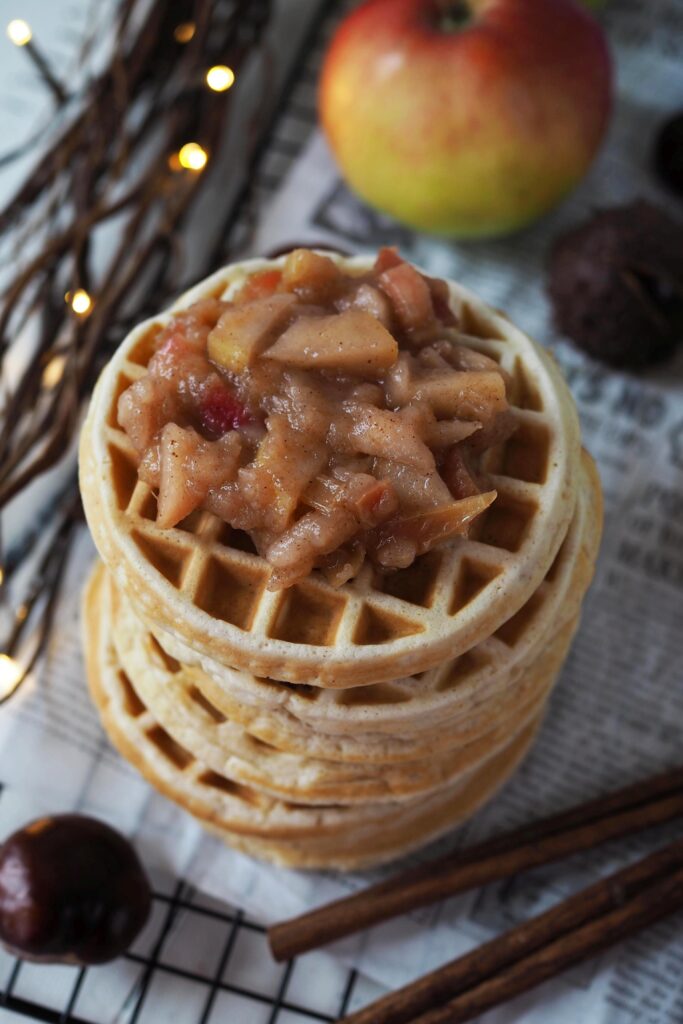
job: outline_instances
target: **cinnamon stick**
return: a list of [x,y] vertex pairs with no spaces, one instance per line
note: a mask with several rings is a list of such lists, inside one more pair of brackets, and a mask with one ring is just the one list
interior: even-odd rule
[[402,914],[472,888],[563,858],[572,854],[672,819],[683,814],[683,768],[679,767],[530,825],[461,851],[456,851],[434,861],[428,862],[360,892],[271,927],[267,933],[274,959],[281,961]]
[[675,874],[647,888],[624,906],[592,921],[514,964],[504,971],[437,1009],[428,1012],[414,1019],[412,1024],[463,1024],[531,989],[569,968],[599,953],[683,907],[683,869],[679,869]]
[[[514,972],[515,984],[520,984],[521,977],[536,978],[540,961],[547,970],[545,957],[534,959],[535,967],[529,967],[530,955],[555,946],[555,955],[560,947],[562,954],[550,962],[559,965],[570,950],[585,948],[585,957],[597,950],[586,940],[584,948],[575,939],[558,948],[558,941],[581,929],[584,939],[589,935],[606,938],[613,933],[609,922],[588,933],[582,927],[626,906],[637,896],[655,884],[669,881],[673,875],[680,877],[683,872],[683,840],[679,840],[649,856],[582,890],[538,916],[431,972],[344,1019],[340,1024],[411,1024],[417,1019],[423,1024],[423,1014],[450,1001],[467,993],[470,1001],[476,1000],[474,993],[490,979],[497,977],[496,984],[491,983],[486,991],[491,996],[500,992],[501,978],[506,977],[508,986],[514,973],[505,970],[520,962],[526,964],[528,976],[519,968]],[[641,918],[636,914],[633,919],[634,928]],[[480,991],[476,999],[483,999]]]

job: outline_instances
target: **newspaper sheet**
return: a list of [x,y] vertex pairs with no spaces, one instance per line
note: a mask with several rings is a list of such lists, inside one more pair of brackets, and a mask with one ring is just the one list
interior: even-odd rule
[[[503,792],[467,826],[418,856],[425,857],[527,821],[680,762],[683,736],[683,391],[681,366],[668,367],[665,374],[634,377],[603,370],[554,337],[543,292],[544,262],[553,237],[595,207],[643,195],[662,200],[649,170],[646,140],[683,93],[683,6],[673,0],[649,5],[617,3],[608,24],[618,63],[618,103],[608,143],[580,190],[541,225],[511,239],[465,247],[409,234],[362,207],[340,182],[322,138],[313,137],[261,223],[252,251],[265,252],[283,243],[329,241],[357,251],[392,242],[431,273],[458,278],[555,350],[580,408],[586,445],[597,459],[605,488],[606,529],[596,577],[586,601],[582,624],[533,752]],[[101,815],[134,837],[146,859],[182,873],[212,894],[241,905],[264,920],[280,919],[359,888],[391,869],[345,876],[280,871],[225,849],[182,812],[156,794],[109,748],[86,696],[80,648],[78,591],[94,555],[85,534],[74,554],[50,654],[38,678],[0,717],[0,774],[7,786],[0,804],[0,834],[36,814],[71,809]],[[396,986],[470,948],[677,833],[671,826],[439,904],[335,945],[331,952],[385,986]],[[569,1024],[672,1024],[683,1021],[683,918],[679,915],[484,1018],[490,1024],[560,1021]]]

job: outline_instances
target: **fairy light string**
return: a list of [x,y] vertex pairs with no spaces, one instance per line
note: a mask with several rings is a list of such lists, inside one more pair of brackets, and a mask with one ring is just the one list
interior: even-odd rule
[[30,25],[22,18],[14,18],[7,24],[6,33],[11,42],[25,53],[38,72],[40,78],[50,91],[58,105],[65,103],[69,97],[62,84],[55,75],[47,59],[35,41]]
[[[64,456],[79,422],[79,411],[105,358],[131,326],[158,310],[190,282],[183,257],[182,232],[211,176],[207,173],[233,115],[233,103],[225,101],[246,61],[261,51],[273,0],[233,0],[229,19],[222,0],[121,0],[111,37],[117,40],[108,65],[96,77],[88,79],[75,99],[49,127],[35,163],[13,197],[0,210],[0,236],[11,258],[0,304],[0,374],[27,326],[35,338],[34,349],[8,384],[0,408],[0,510]],[[16,593],[14,571],[0,545],[0,600],[14,602],[10,636],[0,636],[0,703],[20,690],[28,671],[45,648],[73,526],[64,535],[28,593]],[[28,56],[57,102],[63,103],[67,94],[38,45],[30,24],[20,18],[7,19],[6,30],[10,42]],[[213,270],[214,249],[208,246],[192,268],[193,277]],[[266,80],[254,102],[265,123],[271,107]],[[24,253],[19,241],[28,230],[40,233],[41,245]],[[99,245],[98,236],[114,218],[117,232],[105,250]]]

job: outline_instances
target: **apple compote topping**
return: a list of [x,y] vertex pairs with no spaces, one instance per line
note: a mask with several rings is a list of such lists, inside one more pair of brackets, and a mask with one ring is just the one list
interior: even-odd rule
[[408,567],[417,556],[460,534],[496,497],[479,470],[480,453],[507,438],[515,426],[506,395],[508,379],[496,362],[465,345],[449,303],[446,283],[423,276],[392,249],[383,249],[370,272],[347,272],[327,257],[301,248],[289,254],[281,268],[253,273],[230,302],[208,298],[175,315],[159,336],[146,374],[119,397],[118,418],[139,456],[139,476],[158,492],[157,522],[169,528],[201,506],[251,536],[258,551],[272,565],[271,589],[290,586],[317,567],[337,586],[356,575],[367,557],[382,571]]

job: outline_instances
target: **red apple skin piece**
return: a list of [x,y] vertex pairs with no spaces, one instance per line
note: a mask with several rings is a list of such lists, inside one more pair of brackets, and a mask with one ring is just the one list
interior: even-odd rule
[[437,0],[367,0],[342,22],[327,53],[321,78],[319,109],[324,131],[342,172],[350,186],[369,203],[416,228],[453,237],[472,238],[501,235],[522,227],[553,207],[584,176],[605,132],[611,105],[611,62],[604,33],[593,17],[572,0],[469,0],[471,20],[448,31],[442,28]]

